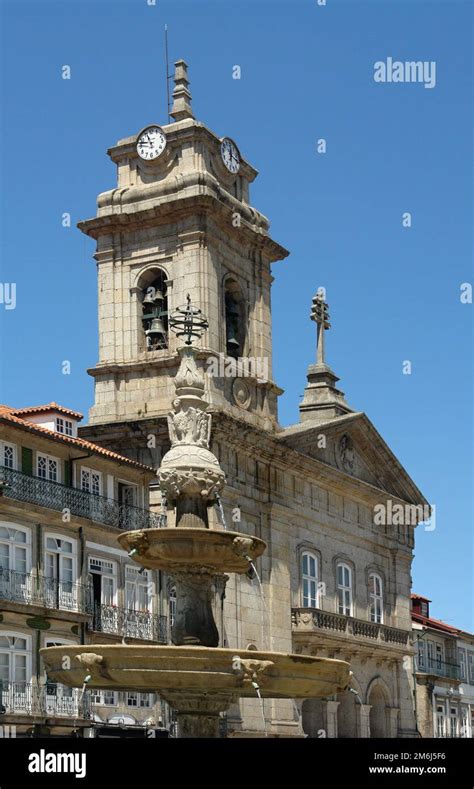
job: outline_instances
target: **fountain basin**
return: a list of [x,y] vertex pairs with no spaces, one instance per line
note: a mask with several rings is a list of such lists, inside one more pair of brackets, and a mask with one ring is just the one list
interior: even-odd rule
[[124,532],[118,536],[118,541],[127,552],[136,551],[132,557],[139,565],[149,569],[159,569],[168,571],[185,569],[192,573],[194,568],[202,568],[211,573],[246,573],[250,568],[249,558],[253,563],[264,551],[267,545],[264,541],[251,535],[231,531],[202,528],[173,527]]
[[178,694],[205,697],[228,697],[229,703],[239,698],[256,698],[256,682],[262,698],[314,698],[332,695],[345,689],[349,683],[350,667],[345,661],[295,654],[233,649],[199,647],[102,645],[61,646],[44,648],[40,650],[50,680],[74,687],[82,687],[86,676],[91,676],[86,687],[91,688],[156,692],[166,698]]

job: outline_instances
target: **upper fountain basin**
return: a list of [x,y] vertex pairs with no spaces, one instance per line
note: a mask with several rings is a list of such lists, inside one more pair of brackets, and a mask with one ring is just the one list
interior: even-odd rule
[[118,536],[118,540],[123,548],[132,554],[132,559],[145,568],[169,571],[203,568],[213,573],[244,573],[249,570],[250,561],[254,562],[265,550],[266,542],[254,536],[231,531],[209,529],[205,528],[172,527],[125,532]]

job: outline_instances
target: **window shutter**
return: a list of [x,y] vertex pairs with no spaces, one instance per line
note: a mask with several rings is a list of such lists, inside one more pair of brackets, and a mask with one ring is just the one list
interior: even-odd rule
[[26,447],[22,447],[21,451],[22,461],[22,473],[32,476],[33,472],[33,453],[31,448]]
[[72,465],[70,460],[65,460],[63,464],[63,479],[64,485],[70,487],[72,484]]

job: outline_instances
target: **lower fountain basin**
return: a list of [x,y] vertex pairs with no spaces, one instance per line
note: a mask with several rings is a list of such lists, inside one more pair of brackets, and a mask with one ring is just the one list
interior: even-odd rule
[[245,573],[250,569],[249,558],[252,562],[264,552],[266,545],[264,541],[251,535],[231,531],[202,528],[173,527],[124,532],[118,536],[118,541],[127,552],[135,551],[132,557],[137,563],[149,569],[176,570],[185,568],[189,572],[198,567],[206,568],[215,573]]
[[99,645],[59,646],[40,649],[50,680],[74,687],[81,687],[88,675],[87,687],[92,688],[157,692],[165,698],[174,694],[228,697],[231,701],[240,698],[256,698],[256,684],[262,698],[314,698],[328,696],[346,689],[350,676],[350,666],[345,661],[294,654],[248,650],[198,647]]

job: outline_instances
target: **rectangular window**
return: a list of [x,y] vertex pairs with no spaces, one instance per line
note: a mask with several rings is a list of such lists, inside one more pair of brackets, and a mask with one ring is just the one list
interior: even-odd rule
[[456,738],[457,736],[457,709],[453,707],[453,708],[450,709],[450,737],[452,738]]
[[150,708],[152,701],[151,694],[135,692],[128,692],[126,696],[126,702],[127,706],[133,707]]
[[56,418],[56,432],[69,436],[73,436],[73,422],[69,420],[61,418]]
[[468,656],[468,666],[469,682],[470,684],[474,684],[474,653],[469,651]]
[[466,651],[463,649],[458,649],[458,658],[460,670],[460,679],[465,682],[467,678],[466,665]]
[[59,482],[59,463],[58,459],[41,453],[37,453],[37,476],[43,479],[55,482]]
[[443,659],[443,649],[441,645],[440,644],[436,644],[436,667],[439,671],[442,667]]
[[445,709],[444,704],[441,703],[436,705],[436,736],[441,738],[446,736],[445,729]]
[[421,639],[417,641],[418,651],[418,660],[417,667],[419,671],[426,671],[426,643]]

